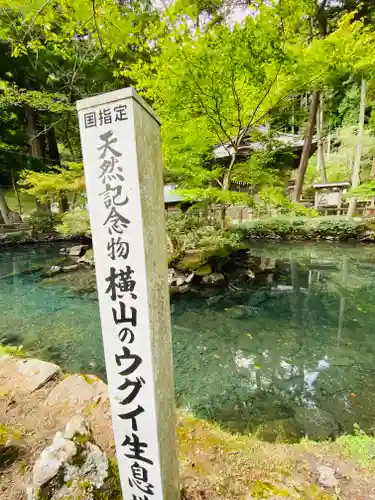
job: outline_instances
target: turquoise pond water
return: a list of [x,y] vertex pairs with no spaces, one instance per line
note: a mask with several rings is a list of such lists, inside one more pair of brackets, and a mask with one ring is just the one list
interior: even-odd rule
[[[221,287],[195,288],[192,292],[172,298],[173,340],[177,404],[199,416],[213,420],[232,430],[244,432],[257,430],[263,438],[296,440],[307,434],[314,438],[331,438],[352,430],[355,423],[367,432],[375,433],[375,246],[320,244],[311,245],[301,244],[267,244],[239,252],[223,265],[221,271],[229,278]],[[0,342],[22,346],[31,354],[57,363],[70,372],[81,371],[105,376],[105,372],[94,280],[87,271],[82,271],[55,279],[45,279],[45,269],[61,261],[58,247],[47,246],[14,251],[2,249],[0,255],[0,297],[1,303]]]

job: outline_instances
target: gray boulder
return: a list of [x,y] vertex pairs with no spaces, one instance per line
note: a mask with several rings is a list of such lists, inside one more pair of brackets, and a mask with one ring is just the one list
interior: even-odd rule
[[187,273],[171,268],[168,271],[168,283],[172,292],[178,293],[179,292],[183,293],[189,289],[189,286],[192,281],[194,277],[194,273]]
[[67,425],[64,433],[58,432],[51,445],[42,451],[33,468],[31,482],[27,490],[28,500],[60,500],[68,498],[83,498],[87,500],[93,500],[98,493],[108,492],[108,484],[110,477],[108,457],[95,443],[89,426],[83,417],[77,415]]
[[50,380],[59,374],[60,370],[59,366],[51,363],[31,358],[25,359],[9,356],[0,357],[0,386],[3,391],[11,391],[19,394],[30,393],[39,389],[45,385]]
[[69,255],[72,257],[82,257],[86,251],[88,247],[87,245],[76,245],[78,246],[74,246],[69,249]]
[[202,282],[206,284],[216,284],[225,280],[225,276],[223,274],[219,273],[213,273],[209,275],[202,278]]

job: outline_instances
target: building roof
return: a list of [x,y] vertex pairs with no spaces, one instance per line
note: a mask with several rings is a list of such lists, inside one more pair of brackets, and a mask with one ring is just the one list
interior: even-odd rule
[[177,186],[172,184],[166,184],[164,187],[164,202],[165,204],[182,202],[184,200],[183,199],[180,195],[173,191],[175,190]]
[[[265,139],[270,137],[270,128],[267,126],[253,126],[243,139],[238,149],[238,155],[247,156],[252,152],[262,151],[265,147],[265,142],[260,140],[263,135]],[[296,151],[302,151],[304,140],[303,136],[287,133],[277,133],[271,136],[272,140],[279,143],[279,147],[287,146]],[[229,143],[224,146],[221,144],[216,145],[213,150],[213,157],[218,160],[229,157],[233,149],[233,148]],[[314,137],[312,143],[316,147],[316,140]],[[253,136],[258,136],[258,140],[251,137]],[[314,146],[311,151],[314,152]]]
[[313,188],[315,189],[319,189],[341,187],[350,187],[351,185],[352,184],[348,181],[342,181],[340,182],[335,182],[323,183],[319,183],[313,184]]

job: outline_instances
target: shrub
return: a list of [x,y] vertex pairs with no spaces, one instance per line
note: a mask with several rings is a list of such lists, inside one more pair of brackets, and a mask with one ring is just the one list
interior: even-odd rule
[[368,228],[365,223],[360,223],[340,217],[316,217],[312,218],[302,217],[286,218],[278,217],[280,218],[262,219],[244,222],[238,229],[242,232],[243,236],[249,238],[274,238],[289,239],[324,238],[331,237],[342,240],[353,238],[358,239],[365,233]]
[[71,236],[91,236],[91,232],[89,216],[87,210],[82,208],[77,207],[63,214],[61,218],[61,224],[56,225],[56,231],[64,235]]
[[29,222],[32,227],[34,233],[49,233],[54,231],[55,225],[60,222],[61,215],[46,211],[47,212],[41,211],[35,211],[30,215]]
[[219,250],[219,249],[230,246],[235,246],[242,240],[242,235],[237,232],[230,229],[223,229],[218,221],[213,218],[202,217],[196,214],[189,212],[185,214],[176,213],[168,214],[167,219],[167,226],[169,253],[175,256],[177,256],[186,250],[201,249]]

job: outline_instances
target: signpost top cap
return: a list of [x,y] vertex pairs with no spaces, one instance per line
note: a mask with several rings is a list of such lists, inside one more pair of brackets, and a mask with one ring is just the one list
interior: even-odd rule
[[142,97],[138,95],[134,88],[130,87],[121,89],[102,94],[96,95],[83,99],[76,101],[76,107],[78,112],[86,109],[115,102],[120,100],[129,99],[135,99],[160,125],[161,123],[160,119],[153,110]]

